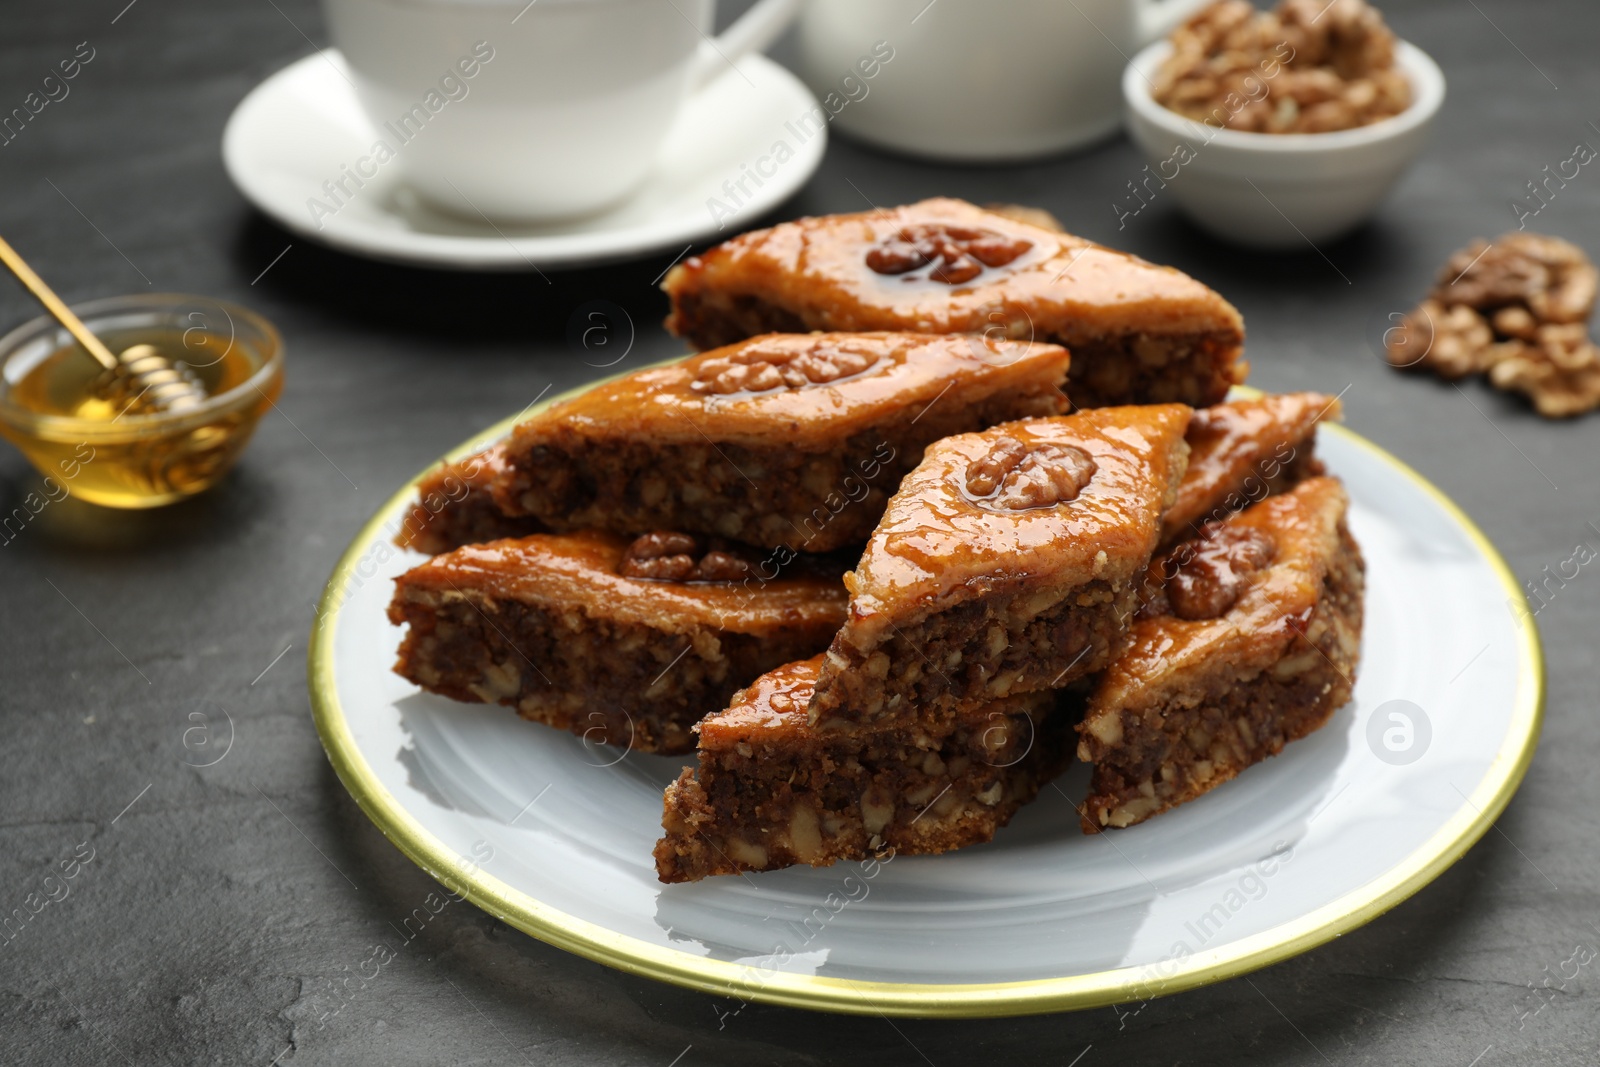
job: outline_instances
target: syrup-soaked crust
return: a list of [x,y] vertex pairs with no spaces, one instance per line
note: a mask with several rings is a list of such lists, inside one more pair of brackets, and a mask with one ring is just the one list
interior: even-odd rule
[[[812,722],[844,729],[855,723],[917,722],[938,730],[958,711],[1008,695],[1064,686],[1104,666],[1112,647],[1134,613],[1136,592],[1185,466],[1184,432],[1191,410],[1181,404],[1096,409],[1069,416],[1005,424],[982,433],[950,437],[929,448],[923,462],[903,480],[856,569],[844,579],[851,592],[850,616],[828,650],[811,709]],[[1052,455],[1075,476],[1067,482],[1039,481],[1037,506],[997,507],[994,502],[1017,487],[1002,479],[993,499],[973,499],[970,489],[995,484],[989,462],[996,454],[1015,455],[1018,441],[1027,452],[1011,469],[1026,474],[1030,455]],[[1085,455],[1094,470],[1083,480]]]
[[544,531],[544,525],[531,516],[511,516],[503,512],[493,497],[493,484],[506,470],[502,446],[498,444],[454,463],[443,463],[418,482],[418,501],[408,513],[404,524],[394,543],[432,556],[466,545],[508,538],[517,538]]
[[1137,620],[1093,694],[1079,732],[1078,758],[1095,766],[1081,822],[1086,832],[1132,825],[1199,796],[1315,730],[1350,699],[1358,661],[1363,611],[1364,565],[1344,522],[1348,499],[1337,479],[1317,476],[1282,495],[1270,497],[1229,519],[1223,529],[1254,531],[1274,546],[1272,561],[1253,574],[1233,606],[1217,617],[1190,621],[1169,614]]
[[1194,535],[1205,522],[1219,520],[1274,493],[1283,492],[1308,477],[1322,473],[1322,465],[1315,457],[1315,429],[1319,422],[1343,417],[1339,399],[1311,391],[1234,400],[1195,412],[1185,437],[1190,446],[1189,463],[1176,499],[1163,520],[1163,546]]
[[[1006,214],[987,211],[960,200],[940,198],[896,208],[802,219],[740,236],[672,268],[662,285],[674,304],[666,327],[703,349],[773,330],[907,330],[926,333],[965,333],[1053,342],[1074,353],[1067,389],[1076,407],[1173,401],[1199,406],[1220,402],[1244,378],[1242,317],[1227,301],[1199,282],[1181,273]],[[980,235],[989,245],[964,242],[975,254],[942,274],[939,263],[887,275],[869,265],[869,256],[907,247],[901,237],[920,238],[934,230]],[[1026,250],[1004,262],[1010,250],[1026,243]]]
[[774,666],[821,651],[843,620],[846,598],[839,576],[846,564],[836,557],[769,556],[756,562],[742,581],[681,583],[623,576],[630,538],[585,532],[577,535],[539,535],[466,547],[438,556],[399,577],[388,617],[397,625],[409,625],[394,670],[422,688],[457,700],[505,704],[525,717],[602,742],[653,752],[678,753],[693,749],[692,727],[701,717],[724,706],[735,691]]
[[553,529],[599,528],[636,534],[663,528],[713,534],[752,544],[822,553],[865,541],[901,476],[915,465],[927,443],[1015,418],[1061,412],[1067,404],[1059,388],[1070,358],[1060,347],[960,337],[878,333],[854,335],[770,335],[606,382],[517,426],[505,448],[510,472],[496,484],[496,498],[507,513],[535,515]]
[[699,767],[688,769],[665,791],[663,837],[654,849],[659,879],[666,883],[693,881],[712,875],[776,869],[796,864],[820,866],[893,854],[937,853],[988,841],[1071,757],[1071,723],[1055,712],[1055,694],[1040,693],[1008,698],[963,716],[949,733],[935,736],[912,726],[845,734],[817,731],[808,722],[806,709],[821,659],[814,658],[772,670],[736,696],[728,709],[699,723]]

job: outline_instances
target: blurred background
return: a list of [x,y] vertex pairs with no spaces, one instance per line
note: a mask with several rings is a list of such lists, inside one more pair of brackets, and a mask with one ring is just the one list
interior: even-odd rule
[[[94,854],[69,891],[0,948],[0,1062],[671,1064],[1020,1061],[1062,1063],[1592,1064],[1597,979],[1545,980],[1579,946],[1596,944],[1597,685],[1592,653],[1600,596],[1582,577],[1539,614],[1550,665],[1546,737],[1532,772],[1496,830],[1420,895],[1363,929],[1253,977],[1219,985],[1154,1002],[1129,1019],[1112,1009],[1018,1020],[933,1022],[831,1017],[725,1002],[618,973],[543,945],[470,908],[450,909],[338,1019],[322,1021],[338,982],[433,884],[368,823],[329,769],[308,714],[304,660],[317,596],[345,543],[395,489],[445,451],[544,394],[684,351],[660,326],[668,304],[656,286],[676,248],[594,269],[470,273],[385,264],[335,251],[265,219],[229,183],[218,148],[225,119],[249,90],[274,71],[328,43],[322,12],[312,0],[118,0],[78,5],[12,5],[0,49],[0,112],[20,102],[84,41],[94,53],[69,90],[0,148],[0,230],[69,301],[132,292],[198,292],[250,306],[280,327],[288,356],[285,388],[238,467],[214,490],[166,509],[116,512],[68,498],[53,502],[0,544],[4,686],[0,688],[0,911],[22,906],[52,864],[83,842]],[[819,169],[792,198],[748,225],[943,195],[1044,207],[1074,233],[1192,273],[1245,314],[1253,386],[1343,392],[1348,424],[1419,469],[1473,515],[1526,581],[1567,557],[1600,518],[1600,421],[1542,422],[1520,401],[1479,385],[1395,374],[1377,352],[1390,313],[1412,308],[1452,250],[1516,227],[1513,201],[1580,142],[1600,145],[1600,82],[1592,6],[1575,0],[1388,0],[1388,24],[1439,62],[1450,87],[1427,148],[1368,223],[1339,240],[1278,253],[1242,249],[1205,234],[1162,195],[1125,218],[1127,190],[1147,161],[1123,134],[1040,162],[934,164],[868,147],[834,131]],[[1600,178],[1586,168],[1540,211],[1535,228],[1600,251]],[[21,453],[0,448],[0,513],[9,514],[42,484]],[[0,324],[10,329],[38,313],[19,287],[0,285]],[[224,758],[200,767],[188,731],[201,723]],[[785,66],[797,62],[792,31],[768,52]],[[607,333],[586,333],[598,305]],[[721,3],[720,26],[746,5]]]

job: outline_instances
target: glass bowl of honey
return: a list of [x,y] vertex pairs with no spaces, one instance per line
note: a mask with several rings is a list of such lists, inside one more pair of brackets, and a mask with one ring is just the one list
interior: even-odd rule
[[17,446],[48,481],[82,500],[117,508],[149,508],[178,501],[214,486],[236,462],[261,417],[282,391],[283,359],[282,341],[273,325],[245,308],[203,297],[174,294],[146,294],[104,299],[73,306],[73,310],[113,353],[141,344],[151,345],[203,386],[207,397],[199,405],[175,411],[149,411],[106,389],[102,367],[51,317],[36,318],[0,338],[0,433]]

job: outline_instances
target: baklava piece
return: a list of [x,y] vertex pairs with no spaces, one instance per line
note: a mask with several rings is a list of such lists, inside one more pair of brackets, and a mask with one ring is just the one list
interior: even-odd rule
[[1351,696],[1357,666],[1363,613],[1364,568],[1360,554],[1344,523],[1348,498],[1337,479],[1318,476],[1214,525],[1155,565],[1167,574],[1163,600],[1134,625],[1091,697],[1079,733],[1078,759],[1093,764],[1090,791],[1081,815],[1085,832],[1130,826],[1199,796],[1321,727]]
[[1016,422],[939,441],[901,484],[855,570],[844,578],[851,593],[849,617],[827,652],[811,706],[812,723],[826,729],[913,722],[933,731],[947,727],[957,713],[1008,696],[1062,686],[1103,667],[1135,612],[1137,593],[1185,466],[1190,409],[1179,404],[1095,409],[1064,417]]
[[517,538],[544,531],[543,524],[530,516],[511,516],[504,513],[494,499],[492,485],[506,467],[500,444],[459,461],[443,463],[418,481],[418,502],[411,508],[394,542],[432,556],[466,545],[508,538]]
[[815,658],[774,669],[735,697],[731,707],[699,723],[699,768],[689,768],[665,791],[663,837],[655,848],[658,877],[666,883],[694,881],[713,875],[776,869],[797,864],[817,866],[890,854],[938,853],[988,841],[1070,758],[1072,726],[1052,711],[1055,694],[1039,693],[1007,698],[964,715],[947,735],[932,736],[912,726],[845,734],[817,731],[808,722],[806,710],[821,659]]
[[1075,407],[1174,401],[1199,406],[1217,403],[1244,377],[1242,317],[1231,305],[1208,287],[1172,268],[1160,267],[1073,236],[953,199],[933,199],[902,207],[803,219],[741,236],[672,268],[662,285],[674,304],[667,328],[703,349],[773,330],[906,330],[924,333],[961,333],[1049,342],[1066,346],[1073,354],[1067,389]]
[[1315,433],[1318,422],[1342,418],[1340,400],[1318,393],[1304,392],[1240,399],[1196,411],[1185,436],[1190,447],[1189,462],[1174,503],[1163,520],[1163,545],[1194,536],[1206,522],[1220,519],[1324,471],[1315,454]]
[[526,718],[582,735],[587,739],[661,754],[691,751],[693,724],[726,705],[732,693],[775,666],[820,652],[843,621],[847,597],[838,576],[846,564],[834,558],[768,555],[671,532],[632,538],[587,532],[577,535],[540,535],[464,547],[442,554],[399,577],[388,617],[397,625],[409,625],[394,670],[424,689],[458,700],[505,704]]
[[495,486],[500,506],[509,513],[534,515],[554,529],[597,528],[633,533],[670,528],[721,536],[751,544],[822,553],[865,541],[903,474],[917,464],[926,445],[943,437],[1022,417],[1058,413],[1067,406],[1060,388],[1070,358],[1060,347],[980,338],[880,333],[853,335],[769,335],[606,382],[517,426],[506,447],[508,472]]

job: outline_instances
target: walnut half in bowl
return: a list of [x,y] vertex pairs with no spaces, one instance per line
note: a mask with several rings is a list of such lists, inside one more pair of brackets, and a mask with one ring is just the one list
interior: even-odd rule
[[1259,12],[1246,0],[1216,0],[1181,25],[1170,35],[1171,50],[1158,71],[1151,95],[1161,105],[1188,118],[1232,130],[1274,134],[1323,133],[1366,126],[1400,114],[1412,101],[1412,85],[1395,64],[1396,40],[1377,10],[1364,0],[1286,0],[1271,12]]

